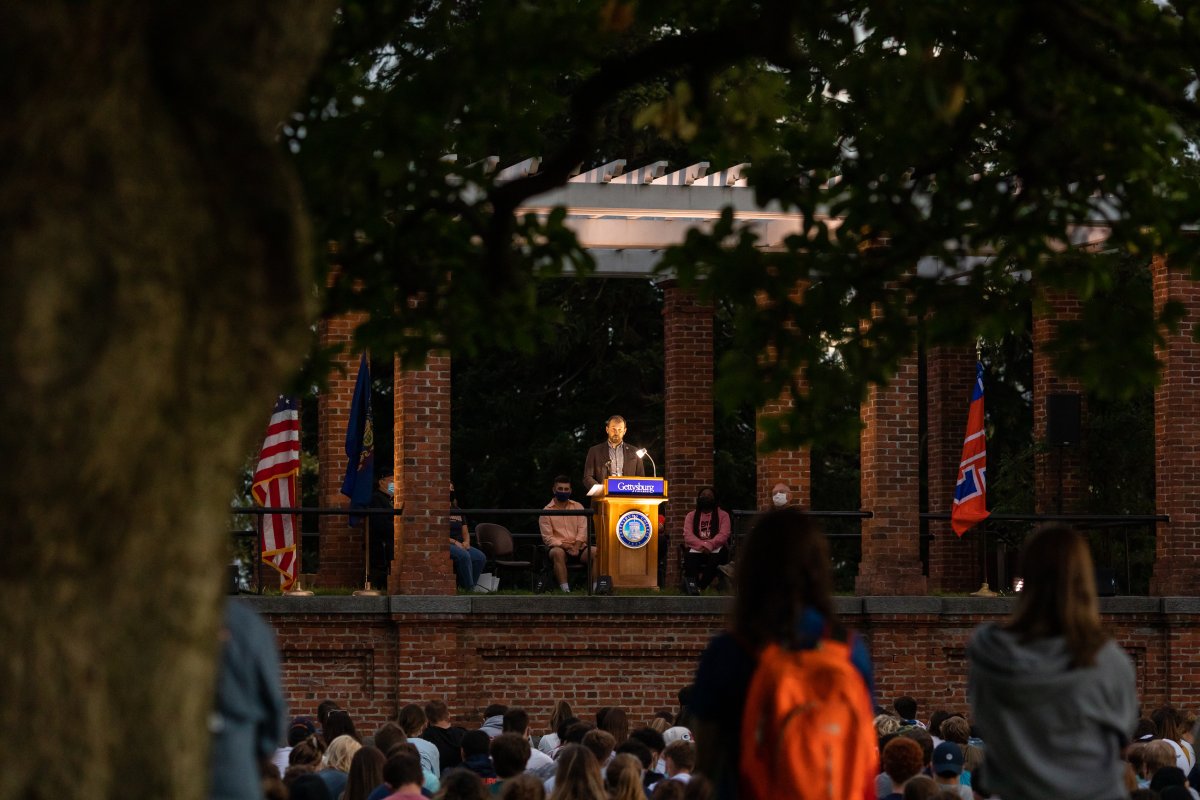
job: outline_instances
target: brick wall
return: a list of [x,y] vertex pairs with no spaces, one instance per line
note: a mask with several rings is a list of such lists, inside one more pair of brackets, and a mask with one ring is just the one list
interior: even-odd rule
[[855,589],[858,595],[909,595],[926,593],[926,582],[920,558],[920,526],[918,364],[915,355],[904,358],[888,386],[872,386],[861,411],[864,426],[860,439],[861,463],[861,507],[873,511],[873,517],[862,522],[862,554]]
[[[407,703],[443,698],[456,719],[477,726],[483,707],[494,701],[528,708],[536,731],[544,732],[554,699],[566,698],[582,719],[609,705],[624,707],[638,725],[659,709],[676,707],[675,692],[691,680],[697,660],[710,636],[721,630],[726,606],[722,598],[463,598],[259,598],[250,600],[275,627],[282,655],[285,691],[292,714],[313,714],[320,700],[332,698],[351,711],[361,732],[370,733]],[[837,598],[842,619],[864,636],[872,654],[879,702],[887,704],[904,693],[917,699],[924,719],[936,708],[967,709],[965,644],[976,625],[1001,619],[1011,610],[1011,600],[925,597]],[[1200,679],[1190,667],[1200,655],[1200,601],[1188,598],[1114,598],[1100,601],[1108,631],[1133,657],[1141,699],[1146,709],[1166,702],[1192,708],[1200,694]]]
[[1158,257],[1152,265],[1154,299],[1157,312],[1169,298],[1184,302],[1189,312],[1179,333],[1167,335],[1166,344],[1158,353],[1163,366],[1162,381],[1155,393],[1156,506],[1158,513],[1170,515],[1170,523],[1157,523],[1156,559],[1151,584],[1151,593],[1195,594],[1200,586],[1200,497],[1195,488],[1195,478],[1200,462],[1196,444],[1200,439],[1200,391],[1197,380],[1200,375],[1200,346],[1192,338],[1192,328],[1198,323],[1197,312],[1200,308],[1200,285],[1191,280],[1186,272],[1168,271],[1166,260]]
[[[942,347],[929,348],[926,355],[926,443],[928,468],[927,507],[930,512],[949,513],[953,505],[953,492],[957,477],[966,425],[969,399],[975,375],[976,356],[970,347]],[[953,531],[948,521],[930,520],[928,530],[933,537],[929,543],[928,568],[929,589],[945,591],[974,591],[981,583],[977,543],[979,527],[971,529],[960,538]]]
[[[361,353],[348,348],[334,360],[335,369],[330,372],[327,388],[318,397],[318,420],[319,504],[323,507],[348,506],[348,499],[340,492],[346,469],[344,443]],[[346,517],[322,515],[319,519],[319,586],[361,587],[363,583],[363,528],[351,528]],[[360,315],[352,315],[319,322],[318,333],[320,345],[326,347],[347,344],[352,341],[354,331],[364,318]]]
[[669,480],[670,501],[662,507],[666,520],[664,530],[670,534],[665,586],[677,587],[681,580],[678,548],[682,540],[682,528],[685,515],[692,508],[700,487],[714,484],[713,327],[713,309],[711,304],[699,302],[694,292],[668,282],[664,284],[664,385],[665,445],[664,474]]
[[[1061,377],[1056,372],[1045,346],[1054,338],[1058,322],[1078,319],[1081,313],[1081,305],[1078,298],[1059,292],[1043,291],[1044,310],[1034,315],[1033,338],[1034,399],[1033,404],[1035,442],[1044,443],[1046,439],[1047,416],[1046,409],[1047,397],[1053,393],[1080,393],[1081,433],[1086,441],[1086,406],[1082,385],[1077,379]],[[1083,509],[1085,488],[1084,463],[1084,448],[1082,444],[1044,449],[1035,456],[1035,511],[1039,513],[1067,513],[1080,513]]]
[[395,399],[394,456],[397,504],[403,503],[404,511],[396,524],[397,538],[389,580],[389,593],[437,595],[455,593],[455,579],[448,549],[448,509],[451,478],[450,446],[451,416],[450,387],[451,375],[449,354],[432,351],[421,369],[403,371],[397,358],[395,365]]

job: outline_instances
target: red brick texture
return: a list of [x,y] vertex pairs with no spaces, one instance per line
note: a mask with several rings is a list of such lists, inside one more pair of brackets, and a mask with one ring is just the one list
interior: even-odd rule
[[402,371],[398,358],[395,364],[395,391],[394,456],[397,504],[404,503],[404,512],[397,523],[397,540],[389,580],[389,593],[434,595],[455,593],[455,580],[448,548],[449,527],[448,515],[451,474],[451,365],[449,355],[443,352],[428,353],[425,366],[418,370]]
[[[1046,305],[1044,313],[1035,314],[1033,323],[1034,419],[1034,435],[1036,443],[1045,443],[1047,422],[1046,403],[1050,393],[1079,392],[1081,399],[1081,433],[1086,441],[1086,399],[1079,379],[1058,377],[1046,348],[1055,335],[1058,322],[1078,319],[1082,313],[1079,299],[1060,292],[1044,291],[1042,297]],[[1064,513],[1079,513],[1083,511],[1086,488],[1084,472],[1084,448],[1082,444],[1044,449],[1035,456],[1035,511],[1039,513]],[[1061,499],[1059,470],[1061,465]]]
[[[926,398],[928,485],[927,509],[935,513],[950,513],[952,506],[967,418],[969,400],[975,375],[976,355],[970,347],[931,347],[926,354]],[[936,591],[961,592],[977,589],[981,581],[977,548],[978,527],[971,529],[960,538],[953,531],[948,521],[930,520],[928,528],[933,537],[929,543],[928,568],[929,589]]]
[[1169,271],[1166,259],[1156,258],[1152,266],[1154,300],[1157,312],[1168,299],[1182,301],[1187,309],[1187,315],[1178,333],[1166,335],[1166,346],[1157,353],[1163,365],[1162,380],[1155,395],[1156,510],[1170,516],[1170,523],[1157,523],[1156,556],[1150,590],[1152,594],[1193,595],[1200,591],[1200,497],[1195,485],[1200,461],[1200,413],[1200,346],[1192,338],[1192,329],[1197,324],[1200,307],[1200,285],[1190,279],[1186,272]]
[[670,533],[670,550],[667,554],[665,584],[669,587],[678,586],[681,580],[678,550],[682,540],[682,526],[687,511],[692,508],[700,487],[714,484],[713,327],[713,306],[698,300],[694,292],[668,282],[664,284],[665,456],[663,473],[669,480],[670,501],[661,507],[665,517],[665,530]]
[[[318,397],[318,422],[319,502],[322,507],[348,506],[348,499],[340,492],[346,469],[345,437],[361,353],[348,349],[335,360],[335,369],[330,372],[327,389]],[[319,523],[319,585],[326,587],[361,587],[364,580],[364,527],[349,527],[347,516],[321,516]],[[352,341],[354,331],[363,318],[360,314],[322,321],[318,328],[319,345],[326,347],[347,344]]]
[[[407,703],[443,698],[458,721],[477,726],[488,702],[503,702],[529,710],[536,733],[544,733],[554,700],[567,698],[577,716],[588,718],[604,705],[624,707],[638,726],[660,708],[676,708],[675,692],[691,681],[698,658],[710,636],[722,629],[722,609],[715,604],[695,613],[620,613],[596,609],[538,613],[488,613],[479,603],[473,613],[267,613],[277,633],[282,656],[285,694],[292,714],[314,714],[319,701],[332,698],[352,713],[360,733],[369,734]],[[973,629],[982,622],[999,621],[1010,607],[1008,601],[923,598],[860,600],[843,597],[859,610],[842,614],[843,621],[864,635],[874,663],[877,701],[886,705],[902,694],[916,697],[923,720],[936,709],[967,710],[965,646]],[[1200,607],[1166,611],[1159,600],[1139,599],[1119,613],[1105,613],[1107,630],[1134,660],[1139,694],[1145,711],[1164,703],[1188,707],[1200,693],[1200,677],[1190,666],[1200,655]]]
[[861,489],[861,507],[873,511],[873,517],[862,522],[862,554],[855,589],[857,595],[905,595],[924,594],[927,588],[920,557],[920,523],[918,365],[915,355],[904,358],[888,386],[872,386],[861,412],[864,427],[860,436]]
[[[757,508],[767,508],[771,503],[771,488],[780,481],[790,488],[789,502],[805,509],[811,509],[811,469],[810,454],[807,448],[778,449],[768,453],[758,452],[756,466],[756,492]],[[789,414],[791,407],[790,395],[785,391],[780,397],[765,404],[756,416],[758,431],[756,441],[761,444],[762,436],[761,419]]]

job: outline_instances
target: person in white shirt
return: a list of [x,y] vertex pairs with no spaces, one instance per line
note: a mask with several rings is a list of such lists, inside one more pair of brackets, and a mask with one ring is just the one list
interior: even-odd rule
[[[510,708],[503,714],[502,733],[515,733],[529,740],[530,734],[529,715],[523,708]],[[553,758],[541,751],[532,747],[526,765],[526,770],[534,770],[553,764]]]

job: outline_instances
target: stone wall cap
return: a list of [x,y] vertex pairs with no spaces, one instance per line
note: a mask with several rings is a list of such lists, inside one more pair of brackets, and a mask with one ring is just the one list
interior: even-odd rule
[[348,614],[387,614],[389,597],[384,596],[364,597],[332,595],[322,596],[292,597],[284,596],[240,595],[237,600],[247,604],[260,613],[269,614],[325,613]]

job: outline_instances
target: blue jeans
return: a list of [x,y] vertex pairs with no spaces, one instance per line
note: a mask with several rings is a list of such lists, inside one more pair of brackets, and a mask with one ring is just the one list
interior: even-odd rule
[[465,589],[470,589],[475,586],[481,573],[482,573],[486,558],[482,551],[471,546],[466,549],[458,547],[451,543],[449,547],[451,556],[456,574],[458,586]]

